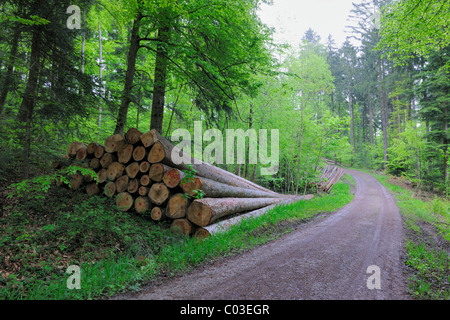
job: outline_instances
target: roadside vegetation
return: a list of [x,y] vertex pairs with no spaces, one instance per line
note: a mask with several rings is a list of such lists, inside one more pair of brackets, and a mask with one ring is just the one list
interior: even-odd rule
[[378,181],[394,194],[402,214],[406,238],[405,251],[405,264],[410,271],[408,288],[411,295],[415,298],[423,300],[450,300],[450,203],[447,198],[423,191],[413,187],[411,183],[406,179],[393,176],[377,174],[370,172]]
[[[45,194],[38,192],[4,199],[3,210],[0,216],[0,244],[4,258],[0,266],[0,299],[46,299],[100,299],[125,291],[137,291],[143,284],[161,281],[182,272],[188,272],[194,268],[252,248],[277,238],[313,218],[331,213],[351,201],[353,196],[347,183],[341,181],[335,185],[330,194],[317,195],[314,199],[276,207],[262,217],[245,220],[225,233],[202,240],[172,234],[167,223],[154,223],[148,216],[121,212],[115,208],[110,198],[91,196],[61,188],[50,187]],[[65,272],[69,265],[79,265],[81,273],[80,289],[67,289],[67,281],[71,275]]]

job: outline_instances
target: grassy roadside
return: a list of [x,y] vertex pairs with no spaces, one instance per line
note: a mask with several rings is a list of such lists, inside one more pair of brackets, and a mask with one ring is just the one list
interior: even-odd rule
[[448,199],[440,198],[436,195],[423,193],[413,188],[408,182],[400,178],[377,174],[361,169],[357,169],[372,175],[394,195],[402,214],[404,227],[406,235],[406,256],[404,262],[411,272],[409,279],[409,292],[413,297],[423,300],[450,300],[450,203]]
[[[352,200],[349,184],[339,181],[330,193],[313,199],[276,207],[264,216],[242,222],[225,233],[203,240],[173,235],[169,230],[169,222],[156,224],[147,217],[118,211],[111,203],[110,199],[103,197],[92,197],[60,188],[51,188],[44,198],[16,199],[1,199],[3,207],[0,213],[0,299],[24,299],[31,300],[58,299],[99,299],[124,291],[137,291],[142,284],[163,279],[224,257],[244,251],[277,238],[318,215],[335,211]],[[65,272],[70,265],[79,266],[81,274],[80,289],[69,290],[66,285],[70,275]]]

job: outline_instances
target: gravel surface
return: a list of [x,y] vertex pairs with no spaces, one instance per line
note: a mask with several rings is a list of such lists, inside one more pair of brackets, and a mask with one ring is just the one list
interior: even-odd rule
[[[116,296],[112,299],[187,300],[317,300],[389,300],[409,299],[407,292],[407,282],[402,261],[404,235],[400,213],[391,194],[372,176],[358,171],[346,170],[358,182],[354,200],[342,209],[321,220],[309,223],[275,241],[238,256],[227,258],[213,265],[198,269],[188,274],[165,281],[161,285],[148,287],[137,293]],[[379,273],[367,268],[374,265],[379,268],[380,282],[372,279]],[[368,289],[368,284],[380,284],[380,288]]]

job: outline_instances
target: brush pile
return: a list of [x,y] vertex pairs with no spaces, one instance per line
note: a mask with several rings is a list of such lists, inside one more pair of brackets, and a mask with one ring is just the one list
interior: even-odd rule
[[[246,216],[254,216],[268,210],[276,205],[304,199],[309,200],[313,196],[290,196],[277,193],[218,167],[192,158],[163,137],[155,129],[144,133],[132,127],[123,135],[117,134],[109,136],[102,144],[94,142],[87,144],[77,141],[71,143],[67,150],[69,162],[75,162],[91,168],[97,175],[97,182],[90,176],[84,176],[79,173],[70,176],[70,188],[74,190],[82,190],[91,195],[103,195],[114,199],[118,209],[124,211],[133,211],[139,214],[148,214],[155,221],[171,219],[170,228],[173,232],[203,238],[224,230]],[[55,169],[68,163],[67,161],[57,161],[52,164]],[[183,160],[180,165],[172,156],[176,155]],[[224,220],[229,220],[225,225]]]

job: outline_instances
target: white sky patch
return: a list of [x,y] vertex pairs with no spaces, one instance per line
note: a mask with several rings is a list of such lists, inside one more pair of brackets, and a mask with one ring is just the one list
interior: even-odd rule
[[350,11],[353,7],[352,2],[358,3],[362,0],[273,0],[273,5],[261,5],[261,9],[259,15],[262,21],[270,27],[274,27],[276,31],[274,38],[279,43],[288,43],[295,47],[299,44],[306,31],[311,27],[321,38],[321,43],[326,43],[330,33],[336,43],[336,47],[340,47],[348,35],[349,30],[345,27],[352,23],[348,20]]

